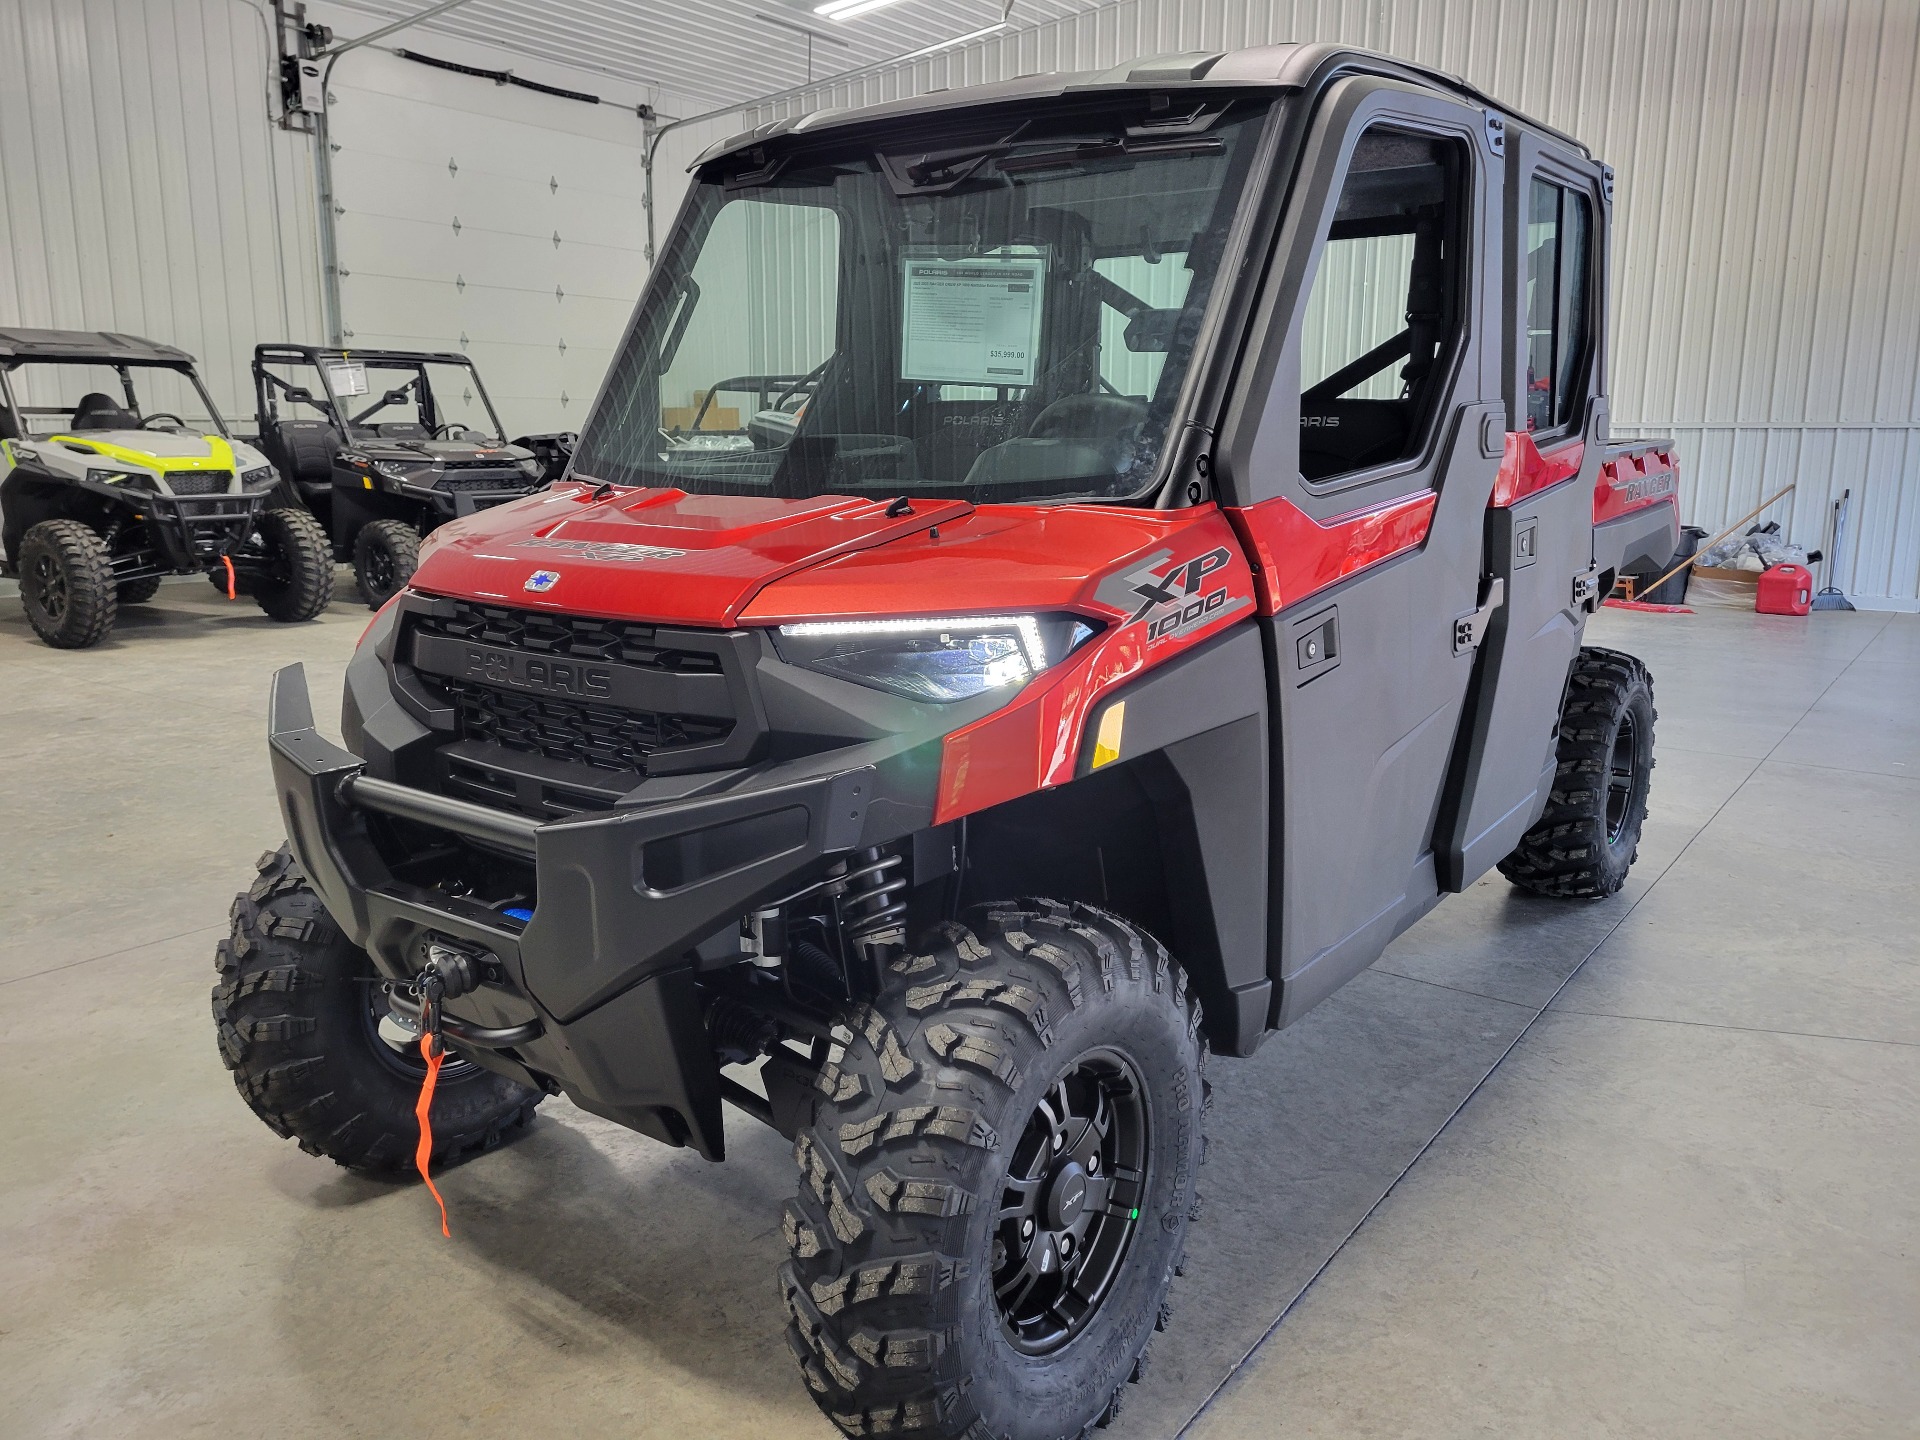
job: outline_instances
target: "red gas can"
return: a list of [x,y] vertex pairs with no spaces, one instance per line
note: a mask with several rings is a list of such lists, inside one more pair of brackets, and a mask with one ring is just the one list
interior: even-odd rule
[[1792,564],[1778,564],[1761,573],[1757,583],[1756,610],[1761,613],[1785,615],[1805,615],[1810,613],[1813,590],[1811,572],[1804,567]]

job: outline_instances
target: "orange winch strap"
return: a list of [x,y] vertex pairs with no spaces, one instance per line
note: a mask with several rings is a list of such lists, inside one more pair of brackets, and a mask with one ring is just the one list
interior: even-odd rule
[[227,581],[227,599],[232,600],[237,598],[234,566],[230,556],[221,556],[225,566]]
[[419,1127],[419,1139],[416,1151],[416,1165],[421,1177],[438,1205],[441,1213],[443,1236],[450,1237],[445,1202],[429,1174],[432,1145],[430,1114],[432,1100],[444,1053],[437,1036],[430,1033],[421,1036],[420,1047],[427,1071],[415,1109]]

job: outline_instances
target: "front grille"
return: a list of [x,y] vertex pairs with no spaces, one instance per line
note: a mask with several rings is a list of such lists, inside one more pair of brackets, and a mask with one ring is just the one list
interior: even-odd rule
[[517,493],[529,493],[534,487],[520,471],[514,470],[444,475],[436,482],[435,488],[450,493],[511,491]]
[[633,622],[548,614],[456,601],[451,615],[416,614],[413,622],[416,633],[435,634],[469,642],[502,647],[558,658],[609,661],[678,673],[717,674],[724,670],[719,652],[661,645],[656,627]]
[[209,471],[169,472],[165,477],[167,484],[175,495],[196,496],[225,492],[231,487],[232,471]]
[[732,730],[731,720],[624,710],[506,692],[480,685],[448,680],[443,688],[454,706],[462,737],[557,761],[587,765],[601,770],[645,773],[649,756],[657,752],[723,740]]
[[[468,602],[409,602],[405,622],[412,677],[432,703],[452,712],[433,771],[446,791],[491,804],[507,803],[547,818],[609,803],[672,757],[682,770],[739,764],[754,739],[750,720],[742,733],[727,656],[737,648],[736,637],[702,631],[668,630],[641,623],[541,613]],[[602,689],[581,690],[596,675]]]

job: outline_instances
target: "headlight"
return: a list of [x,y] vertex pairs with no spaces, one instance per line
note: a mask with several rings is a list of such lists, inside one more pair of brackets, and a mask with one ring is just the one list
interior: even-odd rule
[[269,464],[256,467],[243,471],[241,475],[242,484],[246,488],[251,489],[273,483],[276,478],[275,468]]
[[910,699],[946,703],[1021,684],[1063,658],[1094,632],[1089,623],[1072,616],[1003,615],[808,622],[779,627],[775,644],[784,660]]
[[371,462],[373,467],[388,484],[389,489],[398,489],[409,483],[424,484],[427,478],[423,473],[423,467],[402,461],[387,459],[376,459]]
[[87,480],[92,483],[125,484],[133,488],[154,489],[152,479],[146,472],[136,471],[117,471],[94,468],[89,468],[86,473]]

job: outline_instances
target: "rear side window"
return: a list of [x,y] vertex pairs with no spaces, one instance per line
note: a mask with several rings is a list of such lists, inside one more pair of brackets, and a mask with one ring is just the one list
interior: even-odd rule
[[1527,230],[1527,421],[1529,432],[1557,431],[1577,422],[1581,415],[1591,335],[1590,298],[1591,207],[1587,196],[1537,177],[1531,184]]

